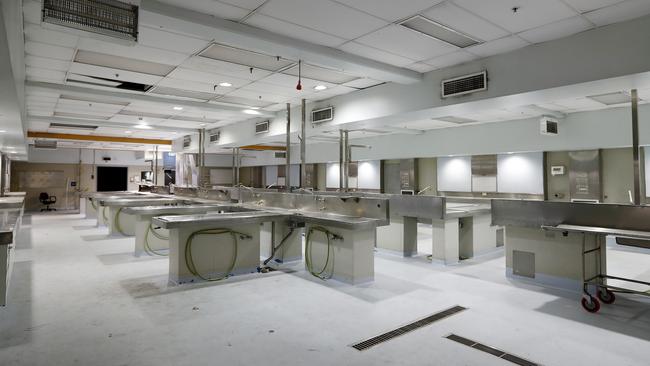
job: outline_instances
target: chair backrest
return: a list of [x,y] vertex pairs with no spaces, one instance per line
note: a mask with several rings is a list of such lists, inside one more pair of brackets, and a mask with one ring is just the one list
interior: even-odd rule
[[45,192],[43,192],[39,194],[39,201],[45,201],[49,199],[49,194]]

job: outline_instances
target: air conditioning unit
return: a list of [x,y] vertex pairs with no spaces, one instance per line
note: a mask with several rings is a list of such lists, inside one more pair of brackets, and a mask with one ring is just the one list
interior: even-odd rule
[[274,157],[277,159],[286,159],[286,151],[279,151],[281,152],[276,152],[274,153]]
[[220,138],[220,130],[211,130],[213,131],[208,131],[208,136],[210,144],[211,143],[218,143],[218,142]]
[[333,113],[334,107],[330,107],[314,110],[313,109],[311,113],[312,117],[312,124],[317,124],[333,120]]
[[182,148],[184,149],[188,149],[190,147],[191,143],[192,140],[190,135],[188,135],[183,137],[183,141]]
[[441,83],[441,88],[442,98],[463,95],[481,91],[487,90],[487,72],[485,71],[457,77],[451,79],[443,80]]
[[255,133],[258,134],[265,133],[269,132],[270,121],[268,119],[267,121],[259,122],[255,124]]
[[55,140],[35,140],[34,143],[34,148],[39,149],[51,149],[49,150],[57,149],[57,141]]
[[544,135],[557,135],[558,133],[558,126],[559,120],[555,118],[546,116],[542,116],[540,120],[540,133]]

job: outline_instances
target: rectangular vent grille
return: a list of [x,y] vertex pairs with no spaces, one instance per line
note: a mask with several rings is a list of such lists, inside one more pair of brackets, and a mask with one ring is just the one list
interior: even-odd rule
[[55,129],[65,129],[86,130],[96,130],[99,126],[91,125],[72,124],[66,123],[50,123],[49,127]]
[[269,127],[270,123],[267,119],[267,121],[255,123],[255,133],[258,134],[265,133],[269,131]]
[[182,144],[183,149],[186,149],[190,147],[191,143],[191,136],[184,136],[183,139],[183,146]]
[[42,18],[43,22],[49,23],[96,33],[123,39],[137,41],[138,31],[138,6],[133,5],[114,0],[43,0]]
[[274,157],[278,159],[286,159],[286,152],[282,151],[283,152],[276,152],[274,153]]
[[467,309],[461,306],[455,306],[448,309],[434,314],[396,329],[352,345],[352,347],[360,351],[362,351],[402,335],[433,323],[440,320],[456,314]]
[[329,107],[325,108],[316,110],[312,110],[312,123],[314,124],[321,123],[333,120],[333,107]]
[[56,149],[57,147],[57,141],[55,140],[35,140],[34,143],[34,147],[37,149]]
[[218,131],[210,131],[209,134],[209,142],[212,143],[218,143],[218,142],[220,138],[220,131],[216,130]]
[[441,81],[442,83],[442,98],[467,94],[479,91],[487,90],[487,71],[482,72]]
[[521,366],[537,366],[538,364],[524,359],[520,357],[510,354],[496,348],[485,345],[455,334],[449,334],[446,338],[453,341],[495,356],[502,359]]

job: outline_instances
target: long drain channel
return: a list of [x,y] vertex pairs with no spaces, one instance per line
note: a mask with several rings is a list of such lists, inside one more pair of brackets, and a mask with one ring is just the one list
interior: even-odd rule
[[366,350],[374,346],[415,330],[433,323],[437,321],[448,317],[463,311],[467,308],[460,306],[455,306],[448,309],[431,315],[419,320],[382,334],[360,342],[350,345],[354,348],[360,351]]
[[508,361],[521,366],[538,366],[539,364],[526,360],[520,357],[516,356],[495,348],[477,342],[463,337],[455,334],[449,334],[446,338],[451,340],[481,351],[491,354],[497,357]]

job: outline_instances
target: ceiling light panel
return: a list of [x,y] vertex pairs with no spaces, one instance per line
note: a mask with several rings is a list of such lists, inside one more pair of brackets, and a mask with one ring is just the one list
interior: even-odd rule
[[424,17],[419,14],[400,23],[403,26],[412,30],[445,42],[460,48],[464,48],[470,46],[480,43],[480,41],[453,29],[440,24]]
[[76,55],[74,61],[80,63],[117,69],[161,76],[165,76],[171,72],[174,68],[174,66],[140,60],[124,57],[101,53],[83,50],[78,50]]
[[616,93],[611,93],[596,95],[588,96],[586,97],[606,105],[613,105],[625,103],[631,103],[631,96],[624,92],[614,92]]
[[472,119],[455,116],[445,116],[441,117],[436,117],[431,119],[434,120],[446,122],[459,124],[466,123],[476,122],[478,121]]
[[218,44],[214,44],[199,54],[200,56],[216,60],[229,62],[244,66],[262,69],[269,71],[277,71],[294,63],[294,61],[271,55],[264,54]]
[[415,61],[421,61],[453,52],[460,48],[426,35],[419,32],[415,32],[401,25],[391,25],[359,38],[355,41],[361,43],[377,48],[404,56]]
[[510,34],[502,28],[456,5],[449,1],[446,1],[420,13],[425,17],[434,21],[440,24],[456,30],[477,39],[484,41],[488,41],[504,37]]
[[[318,80],[335,84],[342,84],[356,79],[359,77],[349,75],[342,72],[303,63],[301,67],[301,76],[309,79]],[[299,69],[297,65],[283,72],[285,74],[296,76],[299,74]]]
[[95,130],[99,127],[96,125],[83,125],[79,124],[63,123],[50,123],[48,128],[59,129],[64,129],[85,130]]

